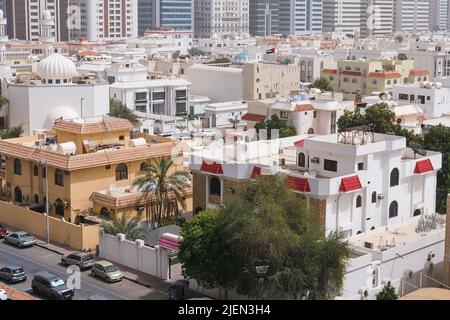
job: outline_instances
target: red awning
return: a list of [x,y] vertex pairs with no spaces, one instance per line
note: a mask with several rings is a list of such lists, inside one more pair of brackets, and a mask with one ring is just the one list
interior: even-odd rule
[[293,190],[301,192],[310,192],[310,188],[309,183],[307,178],[302,178],[289,176],[287,177],[287,181],[288,183],[290,188]]
[[416,164],[415,168],[414,173],[420,174],[428,172],[433,171],[433,166],[429,158],[425,160],[417,161]]
[[356,176],[358,175],[350,177],[342,178],[339,190],[341,192],[346,192],[361,189],[362,187],[361,183],[358,176]]
[[294,146],[297,147],[304,147],[304,140],[301,140],[294,142]]
[[201,171],[216,174],[223,174],[223,172],[221,164],[214,161],[213,163],[208,163],[205,161],[204,160],[201,166]]
[[180,247],[180,237],[177,236],[173,234],[168,233],[164,233],[160,238],[158,244],[159,246],[172,250],[179,251]]
[[266,118],[266,116],[262,115],[254,114],[250,113],[246,113],[244,116],[242,116],[241,120],[247,121],[256,122],[264,121]]
[[255,166],[254,166],[251,174],[251,178],[254,179],[258,176],[262,175],[261,174],[261,167]]

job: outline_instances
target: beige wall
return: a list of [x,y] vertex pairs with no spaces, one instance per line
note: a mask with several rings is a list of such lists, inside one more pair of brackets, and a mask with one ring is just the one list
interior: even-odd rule
[[[77,250],[88,249],[94,250],[99,241],[99,229],[98,225],[76,225],[51,217],[49,218],[50,241],[65,245]],[[46,235],[46,220],[45,215],[34,212],[26,208],[19,207],[7,202],[0,201],[0,221],[5,224],[20,230],[24,230],[41,239],[45,239]]]
[[445,241],[444,262],[444,281],[446,285],[450,286],[450,195],[447,195],[447,201],[446,222],[446,230]]
[[[90,134],[78,134],[66,132],[65,131],[55,130],[58,139],[58,143],[74,142],[77,148],[76,153],[79,154],[85,153],[83,151],[83,140],[87,140],[92,142],[97,145],[97,144],[108,143],[120,143],[128,147],[130,140],[130,134],[129,130],[117,131],[105,134],[104,132],[100,133]],[[122,137],[122,140],[119,138]]]

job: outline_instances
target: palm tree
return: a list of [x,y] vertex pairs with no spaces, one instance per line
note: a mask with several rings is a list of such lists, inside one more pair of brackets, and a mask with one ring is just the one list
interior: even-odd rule
[[101,226],[107,234],[114,235],[114,236],[120,233],[124,234],[126,239],[133,241],[140,239],[144,240],[146,235],[145,230],[139,226],[140,219],[139,215],[128,220],[126,215],[122,215],[120,218],[114,217],[111,221],[107,221],[103,220]]
[[237,114],[236,115],[233,111],[232,113],[232,117],[228,119],[228,123],[229,122],[234,126],[231,128],[236,129],[241,120],[242,112],[240,112]]
[[147,219],[160,225],[161,219],[167,217],[178,214],[179,207],[186,208],[185,195],[185,190],[190,184],[189,174],[183,171],[179,171],[169,174],[170,170],[174,165],[173,161],[161,156],[158,160],[154,159],[142,172],[142,175],[133,182],[133,186],[137,186],[143,194],[143,199],[146,205],[146,211]]
[[0,132],[0,138],[3,139],[9,139],[21,137],[24,131],[22,127],[23,126],[19,126],[15,127],[7,128]]
[[2,96],[0,96],[0,110],[2,109],[4,105],[6,105],[9,101],[8,99]]
[[116,99],[112,98],[110,100],[110,110],[109,115],[113,117],[125,119],[129,120],[135,126],[138,122],[137,116],[135,115],[131,109],[130,109],[125,105]]

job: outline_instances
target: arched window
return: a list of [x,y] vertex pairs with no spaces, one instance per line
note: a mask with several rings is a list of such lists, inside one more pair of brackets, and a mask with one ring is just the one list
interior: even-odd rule
[[20,188],[18,187],[16,187],[14,191],[14,196],[15,202],[20,203],[22,203],[22,192]]
[[307,132],[307,134],[314,134],[314,129],[313,128],[309,128]]
[[20,160],[16,158],[14,161],[14,174],[19,175],[23,174],[22,173],[22,169],[21,162]]
[[116,169],[116,181],[118,181],[128,179],[128,170],[127,165],[122,163],[123,164],[119,164]]
[[360,208],[362,205],[362,199],[361,195],[358,195],[356,199],[356,208]]
[[395,168],[391,171],[390,178],[390,187],[399,185],[399,170],[396,168]]
[[416,209],[413,214],[413,216],[418,216],[422,214],[422,213],[421,209]]
[[62,199],[57,199],[55,202],[55,211],[56,215],[60,216],[64,216],[64,205],[62,201],[60,200]]
[[39,197],[36,193],[34,196],[34,203],[39,204]]
[[62,170],[58,169],[56,170],[55,171],[55,182],[54,180],[55,185],[57,185],[63,187],[64,185],[64,172]]
[[39,174],[39,169],[37,165],[34,165],[33,168],[33,174],[34,176],[38,176]]
[[403,83],[406,84],[408,83],[408,79],[406,76],[403,80]]
[[377,194],[376,191],[373,191],[371,197],[371,199],[372,203],[376,203],[377,198]]
[[148,164],[146,162],[142,162],[144,163],[141,163],[140,167],[140,171],[142,172],[147,170],[148,168]]
[[304,153],[299,153],[298,156],[298,166],[303,167],[305,167],[306,163],[306,158]]
[[221,194],[221,184],[219,179],[215,177],[213,177],[210,181],[210,193],[211,195],[215,195],[220,196]]
[[391,84],[391,80],[387,80],[387,85],[390,85]]
[[417,80],[418,81],[422,81],[422,78],[419,76]]
[[398,205],[397,201],[392,201],[389,207],[389,218],[392,218],[398,216]]

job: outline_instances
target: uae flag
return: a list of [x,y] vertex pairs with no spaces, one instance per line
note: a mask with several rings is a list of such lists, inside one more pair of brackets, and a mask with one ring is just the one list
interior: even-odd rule
[[276,48],[273,48],[266,50],[266,54],[272,54],[276,53]]

